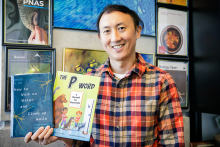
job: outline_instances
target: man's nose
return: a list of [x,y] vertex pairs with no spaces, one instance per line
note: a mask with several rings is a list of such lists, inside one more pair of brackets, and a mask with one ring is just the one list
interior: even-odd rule
[[114,42],[120,41],[121,39],[120,33],[118,31],[114,30],[115,31],[112,31],[111,37],[111,41]]

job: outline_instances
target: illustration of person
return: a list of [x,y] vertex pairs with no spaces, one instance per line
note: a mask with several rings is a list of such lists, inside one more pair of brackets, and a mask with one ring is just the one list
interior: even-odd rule
[[81,111],[77,111],[76,113],[75,124],[75,128],[79,127],[78,126],[79,121],[81,116],[82,116],[82,112]]
[[66,124],[66,118],[68,118],[66,114],[67,114],[68,110],[67,106],[66,108],[65,106],[62,111],[62,118],[63,118],[62,122],[60,126],[61,128],[61,126]]

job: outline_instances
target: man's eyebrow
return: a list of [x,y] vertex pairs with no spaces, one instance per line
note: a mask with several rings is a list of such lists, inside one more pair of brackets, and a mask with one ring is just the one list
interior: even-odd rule
[[[119,25],[123,25],[124,23],[125,22],[121,22],[116,25],[118,28]],[[109,28],[111,27],[109,26],[103,26],[102,28],[104,29]]]
[[116,25],[117,26],[125,24],[123,23],[125,22],[121,22]]

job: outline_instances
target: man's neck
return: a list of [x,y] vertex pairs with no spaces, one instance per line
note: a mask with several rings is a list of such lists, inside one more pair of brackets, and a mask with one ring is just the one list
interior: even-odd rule
[[110,58],[110,66],[113,73],[122,74],[127,74],[130,70],[136,61],[136,54],[132,57],[134,58],[130,58],[126,60],[121,61],[111,60]]

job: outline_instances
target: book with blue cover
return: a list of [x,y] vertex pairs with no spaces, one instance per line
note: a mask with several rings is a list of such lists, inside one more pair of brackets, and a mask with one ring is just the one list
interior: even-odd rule
[[11,110],[11,129],[10,136],[11,138],[16,137],[25,137],[25,135],[29,132],[36,132],[41,126],[45,127],[49,125],[51,127],[53,127],[53,81],[52,74],[50,73],[36,73],[38,74],[34,74],[12,75],[11,78],[11,101],[12,105]]

